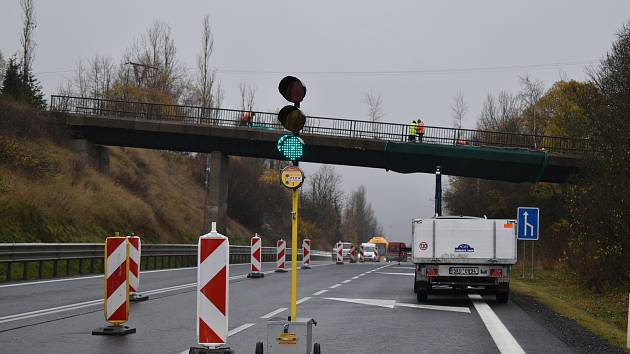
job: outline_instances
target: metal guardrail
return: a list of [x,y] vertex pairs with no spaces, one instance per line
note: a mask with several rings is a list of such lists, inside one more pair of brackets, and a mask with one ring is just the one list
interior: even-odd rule
[[[16,279],[40,279],[50,274],[53,278],[78,274],[103,272],[104,244],[100,243],[7,243],[0,245],[0,265],[4,265],[4,272],[0,274],[0,280],[9,281]],[[196,265],[197,257],[197,244],[142,244],[141,270],[184,267]],[[250,262],[250,246],[243,246],[231,245],[229,259],[231,264]],[[272,262],[276,260],[276,247],[262,247],[262,262]],[[310,255],[314,259],[331,257],[327,252],[313,250]],[[291,255],[291,249],[287,247],[287,256]],[[298,259],[301,260],[301,249],[298,253]],[[19,276],[14,277],[16,270]],[[20,267],[16,268],[17,263]]]
[[[244,123],[241,119],[245,112],[240,110],[209,108],[193,106],[159,104],[52,95],[50,109],[54,111],[89,116],[114,117],[130,117],[135,119],[170,122],[177,122],[196,125],[227,127],[237,127],[245,124],[243,128],[283,131],[283,127],[277,120],[277,114],[266,112],[255,112],[252,124]],[[593,151],[591,140],[563,137],[451,128],[432,126],[425,126],[425,133],[422,139],[423,144],[455,145],[463,143],[474,146],[543,150],[560,153],[581,153]],[[368,139],[375,139],[396,142],[408,142],[408,125],[404,124],[318,117],[308,117],[302,133],[308,134]]]

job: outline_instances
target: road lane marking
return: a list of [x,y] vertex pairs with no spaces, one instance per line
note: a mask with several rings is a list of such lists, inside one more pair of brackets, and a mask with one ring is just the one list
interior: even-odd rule
[[247,323],[228,331],[228,337],[232,336],[251,327],[255,325],[255,323]]
[[333,289],[338,287],[342,285],[343,284],[338,284],[340,283],[333,285],[328,288]]
[[500,352],[504,354],[506,353],[525,354],[525,352],[516,340],[498,317],[490,307],[479,294],[469,294],[468,296],[471,300],[476,310]]
[[394,300],[369,299],[363,299],[341,298],[325,298],[325,299],[337,301],[353,303],[367,305],[390,308],[394,308],[395,302]]
[[326,289],[324,289],[312,294],[312,295],[317,296],[325,293],[329,291]]
[[262,319],[267,319],[272,317],[288,309],[286,308],[279,308],[260,317]]
[[438,305],[428,305],[416,304],[400,303],[396,302],[395,306],[400,307],[404,307],[424,309],[455,312],[467,313],[471,313],[470,309],[467,307],[444,306]]
[[359,278],[359,276],[355,276],[350,279],[355,280]]
[[296,305],[298,305],[307,301],[311,299],[311,297],[305,297],[296,301]]
[[[97,299],[88,301],[38,310],[15,314],[0,317],[0,324],[10,322],[32,318],[68,311],[79,309],[92,306],[103,305],[103,299]],[[196,287],[196,282],[192,283],[184,284],[168,287],[144,291],[140,292],[145,295],[152,295],[189,288]],[[247,275],[238,275],[229,278],[229,280],[235,280],[244,278]]]
[[377,272],[377,274],[395,275],[416,276],[415,275],[414,273],[408,273],[390,272]]
[[[228,337],[229,337],[247,329],[255,325],[255,323],[246,323],[229,331],[228,332]],[[183,351],[178,354],[188,354],[190,350],[191,349],[187,349]]]
[[346,280],[342,281],[342,284],[346,284],[350,282],[352,280]]

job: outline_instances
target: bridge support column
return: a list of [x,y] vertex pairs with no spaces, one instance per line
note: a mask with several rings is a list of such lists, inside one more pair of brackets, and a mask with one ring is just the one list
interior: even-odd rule
[[222,234],[226,234],[227,207],[228,185],[228,168],[229,156],[219,151],[214,151],[207,155],[206,166],[206,177],[204,215],[204,219],[203,232],[209,232],[211,223],[216,221],[217,225],[217,231]]
[[70,143],[73,149],[87,159],[89,163],[101,173],[104,174],[109,174],[109,153],[107,147],[100,145],[93,144],[93,143],[86,139],[72,139]]

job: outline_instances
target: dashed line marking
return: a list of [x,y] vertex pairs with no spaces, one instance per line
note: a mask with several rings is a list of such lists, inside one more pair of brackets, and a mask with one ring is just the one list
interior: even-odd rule
[[500,352],[503,353],[525,354],[525,352],[516,340],[498,317],[490,307],[479,294],[469,294],[468,296],[472,301],[475,308],[478,313]]
[[321,295],[327,292],[329,290],[325,289],[312,294],[312,295],[316,296]]
[[228,337],[231,336],[232,336],[255,325],[255,323],[247,323],[228,331]]
[[272,317],[288,309],[286,308],[279,308],[264,315],[259,318],[263,319],[267,319]]
[[352,280],[345,280],[340,283],[345,284],[346,284]]
[[359,276],[355,276],[350,279],[355,280],[359,278]]
[[311,299],[311,297],[305,297],[296,301],[296,305],[303,303]]
[[340,283],[333,285],[328,288],[333,289],[338,287],[342,285],[343,284],[338,284]]
[[393,275],[400,275],[411,276],[415,276],[415,273],[406,273],[388,272],[377,272],[378,274]]

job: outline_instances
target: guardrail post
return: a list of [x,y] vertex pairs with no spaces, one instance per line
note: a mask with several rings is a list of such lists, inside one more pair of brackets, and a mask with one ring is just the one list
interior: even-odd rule
[[22,276],[22,280],[26,280],[28,275],[27,273],[28,269],[28,261],[24,261],[23,263]]
[[43,273],[42,275],[43,271],[43,261],[39,261],[38,264],[38,279],[42,279]]
[[11,264],[13,264],[9,261],[6,266],[6,279],[7,281],[11,281],[11,277],[12,269]]
[[94,257],[93,257],[91,258],[90,259],[90,273],[94,273]]
[[53,262],[53,278],[59,277],[58,276],[58,261],[55,259]]

